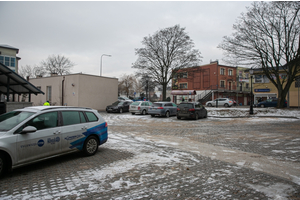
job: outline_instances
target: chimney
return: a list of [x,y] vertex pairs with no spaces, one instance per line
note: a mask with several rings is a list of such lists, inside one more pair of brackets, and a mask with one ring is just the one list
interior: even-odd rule
[[59,76],[58,75],[58,73],[51,73],[51,77]]

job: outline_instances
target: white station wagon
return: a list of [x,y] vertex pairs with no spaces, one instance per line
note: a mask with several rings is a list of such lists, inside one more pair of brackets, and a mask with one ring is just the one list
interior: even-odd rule
[[94,155],[98,150],[98,146],[106,142],[108,138],[107,128],[107,124],[97,111],[89,108],[70,107],[62,106],[38,106],[34,107],[27,107],[22,109],[18,109],[0,116],[0,176],[7,170],[56,156],[76,151],[83,151],[87,156]]

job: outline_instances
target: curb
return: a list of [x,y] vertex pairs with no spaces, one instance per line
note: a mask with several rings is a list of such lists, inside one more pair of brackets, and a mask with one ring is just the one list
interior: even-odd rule
[[213,116],[209,116],[208,114],[208,117],[219,118],[252,118],[256,117],[261,118],[287,118],[296,119],[300,119],[299,117],[287,116],[233,116],[229,117]]

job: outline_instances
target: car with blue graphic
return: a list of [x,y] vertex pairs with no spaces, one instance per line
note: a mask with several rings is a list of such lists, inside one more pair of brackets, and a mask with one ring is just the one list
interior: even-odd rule
[[78,151],[82,151],[85,155],[89,156],[93,155],[98,151],[98,147],[106,142],[108,138],[107,124],[100,114],[96,110],[89,108],[72,107],[62,106],[34,106],[16,110],[0,115],[0,176],[8,170],[56,156]]

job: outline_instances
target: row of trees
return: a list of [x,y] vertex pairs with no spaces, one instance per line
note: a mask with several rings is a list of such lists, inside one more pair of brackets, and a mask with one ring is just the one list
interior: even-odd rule
[[127,97],[131,96],[131,97],[135,96],[135,92],[138,96],[139,95],[143,94],[144,96],[147,89],[147,92],[152,91],[154,91],[154,89],[156,85],[153,81],[144,77],[141,78],[135,75],[128,75],[124,74],[119,78],[118,85],[118,89],[119,95],[123,94],[127,96]]
[[21,66],[18,71],[18,72],[21,76],[25,78],[27,77],[34,78],[38,76],[42,77],[46,75],[54,74],[63,75],[70,74],[72,69],[75,65],[74,63],[70,61],[67,57],[59,55],[52,55],[47,58],[48,59],[41,61],[42,62],[38,65],[34,66],[27,65],[25,66]]

